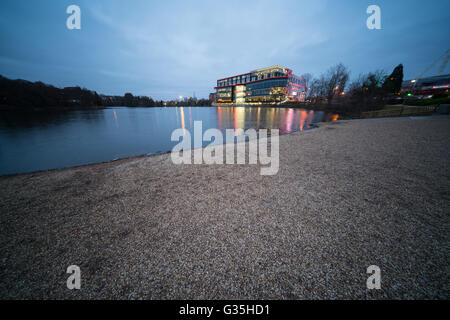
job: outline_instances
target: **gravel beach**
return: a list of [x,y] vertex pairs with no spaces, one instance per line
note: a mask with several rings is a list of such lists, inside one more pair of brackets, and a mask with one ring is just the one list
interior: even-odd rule
[[[173,165],[169,154],[128,159],[113,162],[38,173],[0,177],[0,299],[353,299],[450,299],[450,117],[341,121],[320,124],[317,129],[280,136],[280,169],[276,176],[261,176],[259,165]],[[78,265],[81,269],[81,290],[69,290],[66,286],[68,265]],[[367,290],[367,268],[372,264],[381,268],[381,290]]]

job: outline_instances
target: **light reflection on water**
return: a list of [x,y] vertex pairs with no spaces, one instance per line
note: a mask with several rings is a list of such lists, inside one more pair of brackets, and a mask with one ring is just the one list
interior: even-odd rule
[[246,107],[187,107],[165,108],[138,108],[115,107],[106,109],[88,110],[78,110],[62,112],[0,112],[0,175],[14,173],[30,172],[106,161],[133,156],[169,152],[176,143],[170,140],[172,131],[178,128],[190,131],[193,139],[193,122],[201,119],[203,132],[212,127],[224,131],[228,129],[245,129],[252,128],[259,129],[264,128],[279,129],[281,134],[310,129],[313,123],[325,121],[333,121],[337,119],[337,115],[320,111],[286,108]]

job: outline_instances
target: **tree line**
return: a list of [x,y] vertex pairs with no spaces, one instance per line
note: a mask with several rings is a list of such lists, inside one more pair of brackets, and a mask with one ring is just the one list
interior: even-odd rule
[[100,95],[96,92],[84,88],[74,87],[59,88],[40,82],[32,82],[20,79],[16,80],[9,79],[0,75],[0,108],[4,109],[25,108],[34,109],[57,108],[85,108],[115,106],[142,107],[184,106],[207,106],[211,105],[210,100],[190,98],[184,101],[179,101],[173,100],[165,102],[161,100],[157,102],[150,97],[144,96],[135,96],[131,93],[126,93],[122,96],[112,95]]
[[95,91],[91,91],[80,87],[67,87],[62,89],[39,82],[33,82],[22,80],[14,80],[8,79],[0,75],[0,106],[5,107],[49,108],[73,107],[77,106],[92,107],[102,106],[102,99]]
[[58,88],[39,81],[33,82],[20,79],[16,80],[9,79],[0,75],[0,108],[5,109],[23,108],[30,109],[43,109],[50,108],[54,109],[75,108],[88,108],[110,106],[150,107],[163,106],[163,101],[153,101],[152,97],[138,96],[134,96],[130,93],[127,93],[123,96],[112,96],[100,95],[95,92],[85,88],[73,87]]
[[309,73],[301,75],[305,79],[308,90],[307,93],[307,103],[313,106],[322,106],[333,110],[358,112],[379,109],[390,100],[399,95],[403,79],[403,65],[399,64],[389,76],[384,70],[378,70],[364,74],[359,75],[353,82],[349,83],[350,73],[349,69],[341,63],[329,68],[326,72],[315,78]]

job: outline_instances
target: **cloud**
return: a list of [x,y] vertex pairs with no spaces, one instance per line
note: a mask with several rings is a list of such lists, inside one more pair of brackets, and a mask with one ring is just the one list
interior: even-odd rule
[[436,3],[411,0],[406,7],[397,1],[378,0],[382,9],[383,29],[379,32],[368,32],[365,26],[366,4],[356,1],[343,4],[335,1],[266,0],[190,1],[154,1],[134,0],[129,2],[109,0],[97,1],[77,0],[82,10],[82,30],[70,33],[65,27],[65,3],[44,2],[37,4],[19,0],[5,2],[0,13],[0,25],[5,26],[0,33],[2,37],[0,62],[1,72],[27,79],[44,80],[55,85],[71,83],[109,94],[123,94],[126,90],[138,95],[151,95],[158,99],[169,99],[179,95],[191,95],[194,90],[198,96],[206,97],[213,89],[216,79],[276,64],[285,65],[298,74],[309,72],[317,75],[327,70],[331,65],[341,61],[349,66],[354,75],[380,68],[392,68],[402,61],[405,66],[405,74],[417,74],[447,49],[448,35],[444,31],[448,26],[449,1]]

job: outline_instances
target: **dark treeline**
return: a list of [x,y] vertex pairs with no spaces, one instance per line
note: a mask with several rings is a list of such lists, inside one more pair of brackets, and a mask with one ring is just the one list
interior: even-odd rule
[[156,101],[152,100],[152,98],[144,96],[134,96],[130,93],[126,93],[123,97],[121,96],[107,96],[103,95],[101,96],[104,106],[117,106],[140,107],[155,107],[178,106],[211,106],[211,101],[207,99],[203,99],[189,98],[185,100],[181,101],[174,100],[166,101]]
[[389,76],[383,70],[378,70],[361,75],[355,80],[349,84],[350,71],[341,63],[330,68],[323,74],[317,78],[313,78],[311,74],[306,74],[302,75],[305,79],[309,89],[307,97],[307,104],[312,106],[350,114],[379,109],[389,103],[393,103],[400,98],[400,91],[403,79],[403,67],[400,63]]
[[143,96],[134,96],[130,93],[125,93],[125,96],[113,96],[101,95],[102,103],[105,106],[117,106],[140,107],[157,107],[163,105],[163,101],[154,101],[151,97]]
[[160,101],[154,102],[151,97],[135,96],[128,92],[123,96],[112,96],[100,95],[93,91],[84,88],[76,87],[71,87],[59,88],[40,82],[32,82],[20,79],[16,80],[11,80],[0,75],[0,108],[5,109],[13,109],[17,108],[26,109],[53,109],[76,108],[95,108],[107,106],[153,107],[162,106],[164,102]]
[[86,107],[97,107],[102,106],[102,101],[100,97],[96,92],[78,87],[67,87],[62,89],[39,82],[31,82],[23,80],[14,80],[8,79],[0,75],[0,107],[7,107],[42,108]]
[[163,104],[166,106],[211,106],[211,101],[207,99],[200,99],[190,98],[184,101],[168,101]]
[[208,106],[212,103],[206,99],[200,99],[190,98],[184,101],[154,101],[151,97],[143,96],[134,96],[130,93],[125,93],[125,96],[101,95],[97,94],[97,92],[78,87],[73,87],[59,88],[40,82],[32,82],[20,79],[16,80],[11,80],[0,75],[0,109],[53,109],[76,108],[91,108],[113,106],[144,107],[185,106]]

